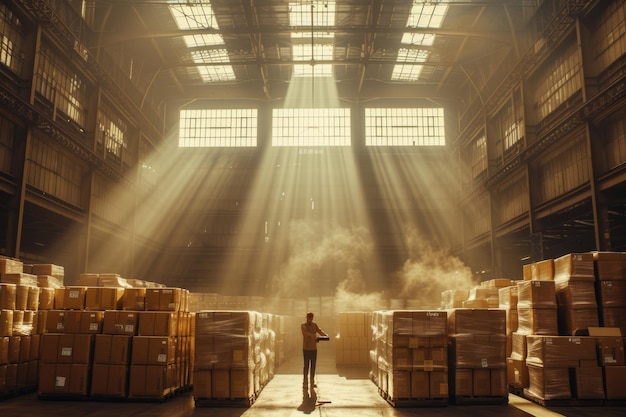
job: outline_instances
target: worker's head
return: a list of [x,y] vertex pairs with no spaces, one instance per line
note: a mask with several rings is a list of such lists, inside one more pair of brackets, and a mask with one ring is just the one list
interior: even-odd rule
[[306,315],[307,322],[311,323],[314,317],[314,314],[312,312],[308,312]]

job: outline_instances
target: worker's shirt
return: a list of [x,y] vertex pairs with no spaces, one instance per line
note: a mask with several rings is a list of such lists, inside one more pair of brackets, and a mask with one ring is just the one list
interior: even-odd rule
[[303,336],[303,350],[317,350],[317,342],[316,340],[317,334],[320,330],[317,324],[313,322],[310,324],[306,322],[301,324],[301,328]]

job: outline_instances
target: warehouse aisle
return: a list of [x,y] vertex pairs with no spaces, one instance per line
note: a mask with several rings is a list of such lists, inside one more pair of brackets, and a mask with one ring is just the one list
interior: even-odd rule
[[380,396],[376,387],[369,379],[367,367],[335,367],[332,343],[321,347],[318,359],[318,386],[313,395],[302,390],[301,361],[300,355],[294,355],[279,367],[275,376],[262,391],[259,397],[251,407],[195,407],[192,392],[187,392],[171,397],[164,402],[153,403],[126,401],[110,402],[94,401],[38,400],[35,393],[25,395],[0,401],[0,415],[4,417],[58,417],[76,415],[87,417],[186,417],[194,416],[229,417],[288,417],[313,415],[327,417],[405,417],[418,415],[422,417],[464,417],[468,415],[487,417],[599,417],[620,417],[626,415],[626,407],[561,407],[552,411],[512,395],[508,405],[472,405],[423,408],[393,408]]

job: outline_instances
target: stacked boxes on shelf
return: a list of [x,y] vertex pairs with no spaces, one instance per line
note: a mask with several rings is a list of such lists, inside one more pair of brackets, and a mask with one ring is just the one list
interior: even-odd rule
[[599,327],[598,305],[596,299],[594,267],[593,257],[592,253],[576,253],[562,256],[554,260],[555,272],[554,278],[558,309],[558,326],[560,335],[581,335],[586,334],[589,327]]
[[195,314],[195,355],[193,376],[195,405],[200,406],[208,406],[218,404],[226,404],[251,405],[263,388],[273,376],[275,363],[272,348],[273,332],[270,328],[270,315],[249,311],[200,311]]
[[448,350],[447,313],[443,311],[405,310],[391,310],[372,312],[373,348],[370,354],[372,369],[372,376],[378,386],[380,394],[395,406],[445,406],[448,402]]
[[508,389],[506,381],[506,314],[504,310],[498,309],[455,309],[448,312],[448,329],[451,343],[450,352],[449,378],[450,382],[450,400],[457,404],[468,403],[504,403],[508,401]]
[[11,396],[35,390],[38,383],[39,361],[39,350],[42,330],[40,316],[45,317],[46,310],[52,307],[53,290],[49,288],[40,288],[39,285],[44,285],[63,282],[63,268],[52,264],[31,265],[23,263],[17,259],[1,257],[0,262],[0,395]]
[[371,348],[372,333],[371,322],[371,313],[365,312],[343,312],[338,315],[339,325],[339,336],[335,341],[335,356],[337,365],[369,365],[369,352]]
[[597,337],[595,338],[598,355],[599,364],[602,368],[602,372],[605,392],[605,397],[608,402],[615,400],[622,401],[626,399],[626,369],[625,342],[619,329],[615,328],[596,328],[590,330],[590,334]]

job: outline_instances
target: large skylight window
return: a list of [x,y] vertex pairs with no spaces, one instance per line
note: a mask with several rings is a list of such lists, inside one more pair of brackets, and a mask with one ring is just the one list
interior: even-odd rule
[[[180,30],[189,30],[210,28],[219,29],[216,17],[208,0],[201,2],[190,2],[186,0],[169,0],[169,9],[177,25]],[[198,64],[196,67],[204,82],[232,81],[236,78],[232,66],[227,64],[230,60],[226,48],[207,48],[206,50],[189,52],[194,63]],[[188,48],[216,47],[225,44],[221,34],[198,34],[184,36],[184,40]],[[223,65],[200,65],[210,63],[218,64],[223,62]]]
[[273,110],[272,127],[272,146],[350,146],[350,110],[346,108],[316,108],[312,109],[298,108],[288,108],[282,109],[278,108]]
[[179,147],[253,147],[257,145],[257,109],[187,109],[180,111],[179,128]]
[[445,146],[445,128],[443,108],[365,108],[365,140],[366,146]]
[[[414,81],[418,80],[421,74],[423,67],[420,63],[426,62],[431,54],[428,50],[401,48],[398,53],[397,62],[392,72],[391,79],[395,81]],[[428,4],[418,1],[414,2],[409,16],[407,20],[407,28],[440,28],[442,24],[448,9],[448,5],[446,1],[442,1],[437,4]],[[436,35],[427,33],[415,33],[407,32],[403,34],[401,45],[426,46],[433,46]]]
[[332,77],[332,64],[318,64],[314,61],[327,60],[332,60],[334,47],[333,48],[334,33],[328,30],[322,30],[335,25],[335,2],[329,1],[312,0],[308,2],[289,3],[289,14],[290,26],[300,29],[290,34],[293,41],[292,50],[293,61],[303,61],[307,64],[294,64],[293,77]]

